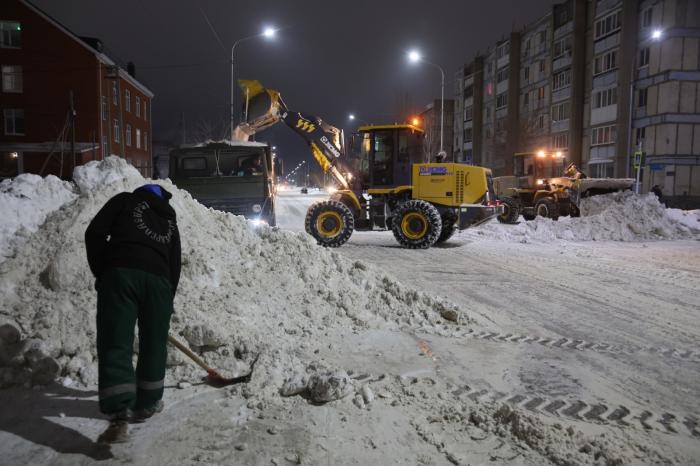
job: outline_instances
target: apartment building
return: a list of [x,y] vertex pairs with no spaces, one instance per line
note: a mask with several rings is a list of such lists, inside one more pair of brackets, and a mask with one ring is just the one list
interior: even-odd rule
[[69,179],[75,166],[113,154],[127,159],[146,176],[151,176],[151,102],[154,94],[136,79],[133,64],[125,71],[105,54],[101,43],[98,39],[79,37],[28,1],[24,0],[4,0],[0,15],[0,67],[2,75],[0,94],[0,177],[11,177],[21,173],[52,174]]
[[[478,56],[457,73],[456,106],[460,109],[455,120],[455,155],[462,160],[489,166],[497,175],[514,173],[510,161],[514,153],[545,150],[562,152],[567,162],[577,163],[592,177],[632,177],[636,175],[634,151],[644,152],[640,177],[644,192],[657,183],[671,203],[700,203],[700,3],[690,0],[569,0],[557,5],[517,33],[511,33],[510,40],[497,42],[486,54]],[[483,74],[483,83],[477,89],[474,79]],[[480,129],[476,124],[475,114],[481,114]],[[473,134],[482,134],[483,141],[475,141]],[[508,61],[504,60],[506,43],[509,50]],[[483,99],[477,106],[476,97],[483,93]]]

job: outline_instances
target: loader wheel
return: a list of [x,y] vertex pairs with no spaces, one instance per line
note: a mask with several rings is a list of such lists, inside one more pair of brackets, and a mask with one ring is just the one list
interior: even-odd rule
[[554,220],[558,220],[559,214],[558,207],[555,201],[550,198],[543,198],[536,203],[535,208],[536,215]]
[[320,245],[328,247],[338,247],[345,243],[350,237],[354,229],[354,217],[351,210],[342,202],[330,200],[326,200],[312,204],[307,211],[305,222],[305,231],[315,238]]
[[394,213],[392,223],[392,230],[396,239],[402,246],[412,249],[426,249],[433,245],[438,239],[442,231],[442,223],[440,214],[436,208],[428,202],[420,200],[409,200],[398,207]]
[[498,222],[506,224],[516,224],[520,213],[520,208],[519,204],[516,200],[509,198],[504,198],[500,201],[502,201],[504,208],[504,213],[497,216]]
[[443,219],[442,222],[442,227],[441,232],[438,238],[435,243],[436,244],[442,243],[448,240],[453,236],[457,229],[455,225],[455,221],[450,219]]

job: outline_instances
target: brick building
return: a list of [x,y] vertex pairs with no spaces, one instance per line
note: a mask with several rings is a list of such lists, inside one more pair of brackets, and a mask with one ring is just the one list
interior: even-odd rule
[[66,178],[71,177],[74,166],[114,154],[125,158],[146,176],[151,176],[151,102],[154,94],[135,78],[132,65],[127,73],[106,55],[99,40],[79,37],[35,6],[26,0],[4,0],[0,12],[0,64],[2,75],[2,87],[0,91],[0,177],[10,177],[20,173],[54,174]]

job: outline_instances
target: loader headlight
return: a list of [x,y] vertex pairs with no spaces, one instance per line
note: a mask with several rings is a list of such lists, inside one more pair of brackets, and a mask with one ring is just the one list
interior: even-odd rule
[[333,186],[328,186],[326,189],[326,190],[329,194],[333,194],[337,192],[337,188]]
[[265,219],[256,218],[256,219],[251,220],[251,225],[252,223],[253,227],[259,227],[264,225],[268,225],[267,221],[263,220]]
[[262,209],[261,205],[257,204],[254,204],[252,207],[252,211],[256,213],[260,213]]
[[544,181],[546,180],[543,179],[538,179],[536,182],[537,185],[544,185]]

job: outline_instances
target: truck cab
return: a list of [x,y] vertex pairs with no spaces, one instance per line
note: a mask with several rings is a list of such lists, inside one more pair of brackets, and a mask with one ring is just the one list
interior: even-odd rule
[[241,141],[220,141],[189,145],[182,145],[170,153],[170,178],[178,188],[186,190],[198,201],[208,207],[242,216],[255,221],[275,226],[275,192],[273,162],[270,147],[265,143]]

